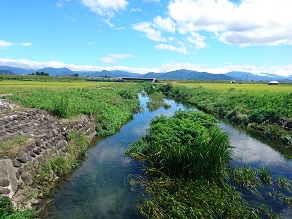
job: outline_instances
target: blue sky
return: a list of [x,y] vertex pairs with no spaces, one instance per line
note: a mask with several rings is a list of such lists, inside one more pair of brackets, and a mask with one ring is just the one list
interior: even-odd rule
[[255,73],[265,72],[288,76],[292,74],[292,0],[162,0],[39,0],[0,0],[0,65],[37,69],[45,67],[67,67],[73,70],[112,70],[116,69],[139,73],[156,72],[164,72],[181,68],[214,73],[225,73],[229,71],[247,71]]

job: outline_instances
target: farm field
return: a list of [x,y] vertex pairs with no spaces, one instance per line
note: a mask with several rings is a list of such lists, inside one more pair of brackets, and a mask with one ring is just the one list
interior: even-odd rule
[[274,85],[260,84],[252,83],[254,84],[247,83],[249,84],[241,84],[221,83],[184,83],[179,82],[175,83],[171,83],[174,85],[181,85],[190,88],[204,88],[214,90],[223,90],[228,91],[226,90],[234,89],[237,91],[270,91],[274,92],[287,91],[291,91],[292,93],[292,84],[284,84]]
[[2,80],[4,81],[0,81],[0,95],[3,94],[25,93],[29,93],[36,90],[49,90],[60,91],[72,88],[93,88],[102,87],[115,84],[112,82],[92,82],[80,80],[64,81],[34,81],[12,80]]

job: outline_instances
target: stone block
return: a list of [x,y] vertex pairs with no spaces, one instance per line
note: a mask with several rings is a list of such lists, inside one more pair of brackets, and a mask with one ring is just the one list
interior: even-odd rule
[[9,186],[10,183],[8,179],[0,179],[0,186],[5,187]]

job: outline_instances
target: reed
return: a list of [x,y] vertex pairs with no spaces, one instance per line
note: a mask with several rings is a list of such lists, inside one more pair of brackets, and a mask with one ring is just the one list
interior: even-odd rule
[[126,153],[136,157],[144,157],[148,164],[170,176],[177,177],[181,177],[189,179],[202,179],[215,180],[222,179],[226,176],[226,172],[230,157],[231,149],[228,138],[224,133],[222,133],[216,125],[214,118],[200,112],[192,111],[187,112],[181,111],[177,111],[173,117],[167,118],[164,116],[158,117],[150,123],[150,127],[147,135],[137,142],[132,145]]

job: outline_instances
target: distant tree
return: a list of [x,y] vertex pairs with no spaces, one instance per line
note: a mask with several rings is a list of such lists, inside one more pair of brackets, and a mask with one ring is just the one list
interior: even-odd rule
[[44,72],[38,72],[37,70],[36,75],[39,76],[49,76],[49,74]]
[[79,75],[80,74],[76,73],[70,76],[74,77],[79,77]]

